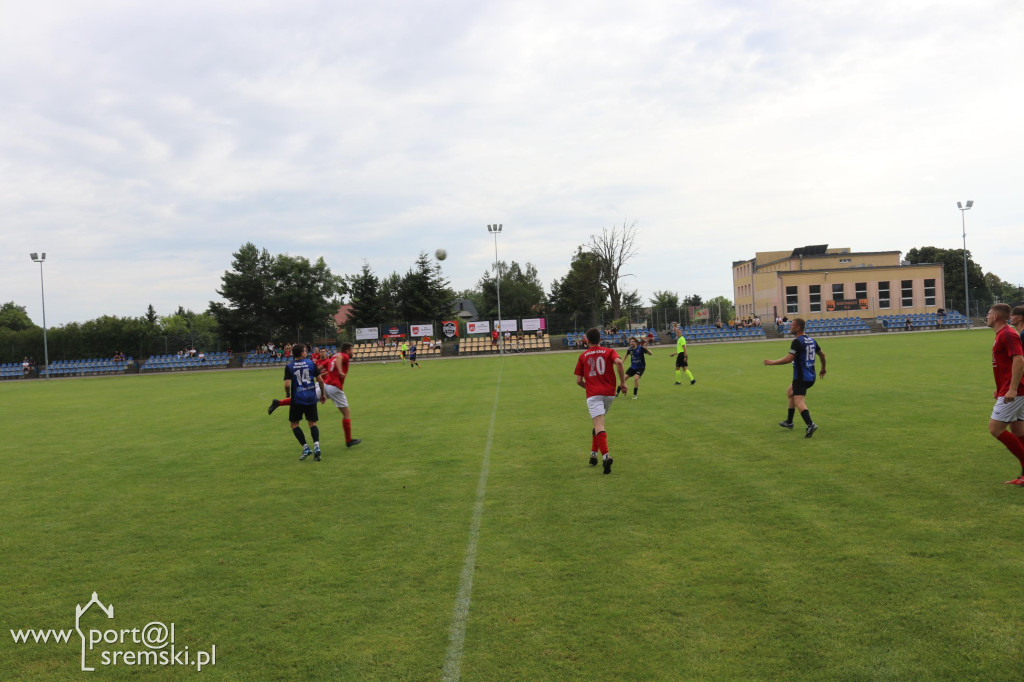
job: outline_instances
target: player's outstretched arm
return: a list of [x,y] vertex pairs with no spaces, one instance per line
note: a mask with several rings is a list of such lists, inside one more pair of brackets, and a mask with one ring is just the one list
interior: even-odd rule
[[820,357],[821,363],[821,367],[819,375],[820,378],[824,378],[826,371],[826,358],[824,353],[819,347],[816,350],[817,355]]
[[786,356],[777,360],[772,360],[764,359],[764,365],[767,366],[779,365],[788,364],[792,362],[794,358],[794,354],[790,353]]

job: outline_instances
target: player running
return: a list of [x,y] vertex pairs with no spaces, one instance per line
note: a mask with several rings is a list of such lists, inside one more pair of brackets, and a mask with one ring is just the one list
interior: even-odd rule
[[986,324],[996,332],[992,353],[992,364],[996,388],[993,396],[996,400],[990,419],[989,433],[1002,443],[1021,463],[1023,475],[1005,483],[1024,487],[1024,444],[1011,427],[1024,418],[1024,381],[1024,349],[1021,344],[1021,339],[1015,328],[1008,323],[1011,311],[1009,305],[998,302],[989,309]]
[[820,355],[821,361],[820,377],[824,378],[826,371],[826,357],[817,342],[804,334],[805,322],[802,318],[797,318],[792,321],[791,330],[795,337],[791,344],[790,351],[785,357],[777,360],[764,360],[764,366],[793,364],[793,381],[787,391],[788,403],[788,417],[779,426],[792,430],[794,413],[798,410],[806,425],[805,438],[811,438],[818,427],[812,420],[805,402],[806,391],[815,383],[815,358]]
[[343,416],[343,426],[346,443],[346,447],[352,447],[361,443],[361,439],[352,439],[351,414],[346,395],[343,389],[345,379],[348,373],[351,355],[352,343],[345,342],[341,344],[339,350],[328,362],[327,369],[324,374],[325,392],[326,397],[332,400]]
[[[613,460],[609,453],[604,423],[606,414],[618,391],[626,394],[626,383],[622,360],[614,349],[600,346],[601,336],[599,329],[591,328],[585,334],[588,347],[579,357],[575,370],[576,381],[578,385],[586,390],[587,405],[592,421],[592,450],[589,462],[592,467],[597,465],[599,451],[602,456],[604,474],[610,474]],[[615,381],[616,372],[619,379],[617,388]]]
[[633,401],[638,398],[638,389],[641,378],[646,368],[646,355],[653,355],[647,347],[646,341],[641,341],[634,337],[629,338],[629,345],[627,352],[631,360],[630,368],[626,372],[626,376],[634,378]]
[[[316,386],[320,386],[322,403],[326,399],[323,380],[315,363],[306,357],[306,350],[303,344],[296,344],[293,348],[293,360],[286,365],[284,375],[284,386],[286,397],[292,398],[289,408],[289,421],[293,434],[303,447],[300,461],[304,460],[311,454],[318,463],[321,457],[319,438]],[[314,445],[312,451],[308,445],[300,424],[303,417],[307,420]]]
[[417,345],[414,340],[408,348],[408,353],[409,363],[410,369],[420,366],[417,360]]
[[676,358],[675,365],[675,374],[676,380],[675,385],[681,385],[682,377],[684,373],[689,380],[691,385],[695,384],[695,379],[688,367],[688,357],[686,351],[686,341],[677,323],[673,323],[673,331],[677,336],[677,352],[670,354],[670,357],[674,356]]

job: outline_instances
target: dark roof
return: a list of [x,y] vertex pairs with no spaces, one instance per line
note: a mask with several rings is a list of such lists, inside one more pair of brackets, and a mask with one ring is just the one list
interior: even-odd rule
[[822,244],[820,245],[815,245],[800,247],[793,250],[791,257],[806,256],[825,255],[828,248],[828,244]]

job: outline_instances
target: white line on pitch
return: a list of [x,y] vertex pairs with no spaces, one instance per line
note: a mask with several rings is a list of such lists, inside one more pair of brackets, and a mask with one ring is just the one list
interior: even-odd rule
[[469,612],[478,541],[483,509],[483,505],[489,468],[489,459],[492,443],[500,390],[501,376],[504,362],[500,363],[496,389],[490,422],[485,446],[464,564],[461,573],[450,632],[450,639],[443,670],[443,681],[448,682],[455,682],[459,680],[467,620]]

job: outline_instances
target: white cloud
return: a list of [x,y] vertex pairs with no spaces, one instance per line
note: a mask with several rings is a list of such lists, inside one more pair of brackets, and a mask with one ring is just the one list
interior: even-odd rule
[[380,275],[408,269],[420,250],[449,249],[446,272],[457,289],[472,286],[494,258],[488,222],[502,222],[501,257],[535,263],[545,284],[564,273],[574,248],[603,227],[639,218],[642,246],[631,284],[645,293],[660,289],[730,295],[730,263],[761,250],[828,242],[861,250],[909,249],[926,243],[955,248],[961,241],[957,199],[978,201],[968,218],[968,247],[985,268],[1012,280],[1020,254],[1019,168],[1023,10],[1013,3],[789,3],[774,3],[424,3],[179,3],[161,6],[124,2],[23,4],[6,7],[0,39],[0,209],[5,247],[0,256],[0,299],[19,302],[38,320],[38,285],[28,251],[47,250],[48,321],[55,324],[107,314],[140,315],[151,301],[162,314],[181,306],[204,309],[237,247],[248,240],[272,251],[324,257],[335,272],[354,273],[365,257]]

